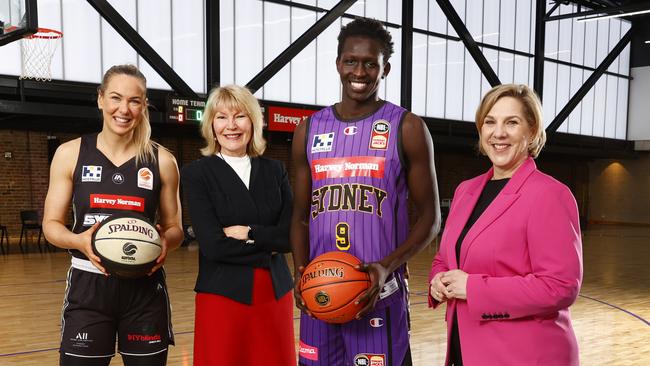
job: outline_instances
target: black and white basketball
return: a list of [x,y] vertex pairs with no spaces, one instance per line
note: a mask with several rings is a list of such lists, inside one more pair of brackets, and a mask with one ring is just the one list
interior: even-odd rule
[[144,276],[151,270],[162,250],[161,241],[159,234],[155,227],[144,218],[131,216],[113,216],[103,221],[93,234],[92,241],[92,247],[95,254],[100,257],[102,266],[106,269],[109,274],[124,278],[136,278]]

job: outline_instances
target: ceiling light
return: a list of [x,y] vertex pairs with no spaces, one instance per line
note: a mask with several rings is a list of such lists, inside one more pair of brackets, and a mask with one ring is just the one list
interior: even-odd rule
[[586,22],[590,21],[607,19],[628,16],[637,15],[641,14],[650,13],[650,9],[644,9],[646,10],[642,10],[617,14],[604,15],[600,16],[589,17],[577,19],[578,22]]

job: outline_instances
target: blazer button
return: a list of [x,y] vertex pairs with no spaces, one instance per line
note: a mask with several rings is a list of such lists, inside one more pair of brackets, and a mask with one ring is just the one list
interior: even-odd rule
[[497,313],[497,318],[500,319],[501,319],[505,316],[501,313],[499,313],[498,315]]
[[486,314],[482,314],[482,319],[487,319],[490,317]]
[[507,313],[505,313],[504,316],[504,318],[508,318],[511,316]]

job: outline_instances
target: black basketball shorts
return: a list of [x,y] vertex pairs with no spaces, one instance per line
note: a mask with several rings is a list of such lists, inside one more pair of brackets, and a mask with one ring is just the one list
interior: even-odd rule
[[106,276],[70,267],[67,279],[67,285],[63,307],[61,334],[61,352],[67,355],[86,358],[114,357],[116,334],[118,342],[118,350],[121,354],[137,356],[147,356],[163,352],[174,342],[171,324],[171,312],[164,273],[162,269],[152,275],[137,279],[122,279],[112,276]]

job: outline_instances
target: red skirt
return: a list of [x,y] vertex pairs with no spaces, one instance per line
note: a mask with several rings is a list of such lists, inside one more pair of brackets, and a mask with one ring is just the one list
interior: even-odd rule
[[196,300],[194,347],[194,366],[260,365],[275,366],[296,365],[296,360],[293,321],[293,297],[290,291],[277,301],[274,294],[269,270],[255,268],[252,305],[243,304],[223,296],[206,293],[196,293]]

